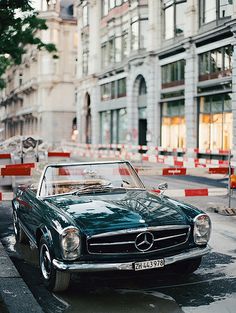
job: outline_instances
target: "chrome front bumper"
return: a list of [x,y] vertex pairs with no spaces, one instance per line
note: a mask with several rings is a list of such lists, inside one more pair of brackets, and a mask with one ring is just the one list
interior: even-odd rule
[[[112,263],[104,263],[78,262],[70,263],[59,261],[53,258],[53,264],[56,269],[61,271],[78,272],[91,272],[108,271],[131,270],[135,269],[133,266],[134,262]],[[165,265],[176,263],[176,262],[190,259],[203,256],[210,252],[211,248],[208,246],[204,248],[194,248],[188,251],[172,256],[168,257],[164,257]]]

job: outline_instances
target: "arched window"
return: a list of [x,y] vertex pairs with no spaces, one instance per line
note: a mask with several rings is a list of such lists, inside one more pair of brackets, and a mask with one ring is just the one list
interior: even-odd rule
[[140,79],[139,90],[139,95],[147,94],[147,89],[145,80],[142,75]]

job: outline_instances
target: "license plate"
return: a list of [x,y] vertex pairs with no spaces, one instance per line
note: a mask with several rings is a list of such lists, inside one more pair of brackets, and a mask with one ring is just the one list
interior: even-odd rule
[[159,268],[164,267],[165,263],[164,265],[164,259],[156,259],[158,260],[154,260],[139,262],[135,262],[134,265],[134,269],[135,271],[146,270],[155,268]]

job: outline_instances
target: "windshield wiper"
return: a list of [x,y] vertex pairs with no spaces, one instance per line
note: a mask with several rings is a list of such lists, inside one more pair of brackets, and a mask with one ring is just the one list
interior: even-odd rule
[[86,193],[90,193],[105,192],[109,191],[109,192],[117,190],[125,190],[125,188],[121,187],[115,187],[107,185],[88,185],[90,186],[86,186],[79,188],[69,194],[78,195]]

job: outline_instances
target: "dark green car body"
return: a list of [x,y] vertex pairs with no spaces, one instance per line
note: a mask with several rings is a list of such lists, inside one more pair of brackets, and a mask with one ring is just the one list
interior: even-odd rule
[[[166,265],[186,260],[200,258],[210,251],[207,243],[197,244],[194,238],[194,226],[196,217],[206,216],[203,211],[192,206],[143,189],[136,190],[122,189],[87,193],[83,194],[60,194],[50,197],[38,197],[35,189],[20,187],[17,191],[16,196],[13,201],[13,215],[19,226],[35,246],[39,247],[41,238],[44,237],[52,251],[53,265],[57,270],[72,272],[114,270],[134,270],[134,263],[139,262],[163,259]],[[74,260],[65,260],[61,240],[62,231],[71,227],[78,229],[80,240],[80,256]]]

